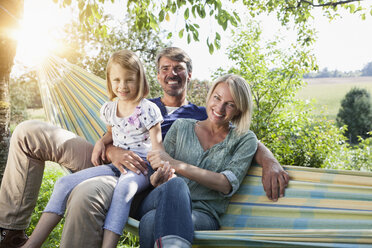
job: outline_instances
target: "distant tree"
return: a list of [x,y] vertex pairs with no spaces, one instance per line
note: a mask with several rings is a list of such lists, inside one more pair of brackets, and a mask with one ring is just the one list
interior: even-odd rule
[[362,89],[354,87],[346,94],[341,103],[341,106],[336,119],[338,126],[348,125],[345,134],[351,144],[358,144],[358,136],[365,138],[369,138],[368,132],[372,130],[372,106],[370,93],[366,89]]
[[16,124],[28,118],[27,111],[28,108],[41,108],[42,106],[39,88],[38,89],[38,84],[36,74],[33,70],[30,72],[22,75],[16,76],[11,78],[10,83],[10,91],[11,113],[11,124]]
[[362,76],[372,76],[372,62],[369,62],[368,64],[363,67],[362,72]]
[[164,32],[151,29],[136,30],[134,23],[134,18],[130,16],[126,16],[121,21],[115,20],[110,16],[105,16],[99,25],[106,25],[110,22],[110,28],[106,29],[106,37],[98,36],[91,32],[82,32],[83,28],[82,24],[74,22],[67,26],[64,31],[65,33],[63,40],[66,49],[60,51],[57,55],[60,57],[65,58],[71,63],[78,65],[90,72],[104,79],[106,78],[106,65],[109,58],[113,52],[122,49],[128,49],[137,53],[145,67],[146,75],[150,85],[150,97],[157,96],[161,94],[160,86],[157,82],[156,75],[157,75],[156,66],[156,56],[159,50],[171,44],[162,42],[165,36]]

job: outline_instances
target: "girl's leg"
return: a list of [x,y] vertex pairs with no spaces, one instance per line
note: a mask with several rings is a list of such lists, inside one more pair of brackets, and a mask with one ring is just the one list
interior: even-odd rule
[[75,172],[79,170],[93,166],[90,161],[93,145],[84,139],[69,131],[40,121],[28,120],[18,125],[12,134],[10,142],[7,164],[4,173],[0,190],[0,227],[15,230],[23,230],[27,228],[29,224],[32,212],[36,204],[39,191],[43,175],[45,161],[53,161]]
[[23,248],[37,248],[41,247],[41,246],[55,226],[56,226],[61,219],[62,217],[56,214],[52,213],[43,213],[39,221],[32,234],[28,240],[22,247]]
[[[190,247],[193,239],[194,228],[191,215],[191,201],[188,187],[182,178],[174,178],[156,188],[146,197],[141,206],[140,211],[140,216],[141,216],[139,232],[140,236],[140,246],[144,248],[154,247],[154,242],[168,241],[172,238],[172,242],[176,242],[180,244],[180,247]],[[162,239],[166,236],[165,240]]]
[[75,186],[81,182],[87,179],[98,176],[103,175],[115,175],[114,170],[108,165],[101,165],[103,166],[94,167],[69,175],[63,177],[58,180],[55,185],[54,190],[50,199],[44,211],[42,216],[39,221],[29,241],[25,245],[25,247],[40,247],[45,240],[56,225],[60,220],[64,214],[68,197]]
[[149,182],[148,177],[141,174],[139,175],[129,170],[128,173],[124,175],[121,175],[115,188],[112,200],[111,205],[107,214],[104,226],[105,232],[104,230],[103,247],[116,247],[118,239],[122,233],[128,218],[130,209],[131,203],[135,194],[140,192],[149,186]]
[[66,208],[66,203],[69,196],[72,190],[80,183],[88,179],[99,176],[103,176],[108,175],[115,176],[118,171],[113,165],[103,165],[86,169],[73,174],[68,175],[58,179],[54,187],[54,189],[50,199],[44,211],[45,212],[51,212],[61,216],[63,216]]

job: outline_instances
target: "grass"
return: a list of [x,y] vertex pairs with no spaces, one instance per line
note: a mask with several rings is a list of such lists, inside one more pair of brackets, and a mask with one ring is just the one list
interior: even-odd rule
[[363,88],[370,92],[372,96],[372,77],[356,77],[354,78],[328,78],[306,79],[305,80],[308,84],[305,88],[300,91],[297,95],[298,98],[306,100],[314,101],[314,114],[317,116],[326,116],[328,119],[335,120],[338,112],[341,105],[341,101],[348,91],[353,87]]

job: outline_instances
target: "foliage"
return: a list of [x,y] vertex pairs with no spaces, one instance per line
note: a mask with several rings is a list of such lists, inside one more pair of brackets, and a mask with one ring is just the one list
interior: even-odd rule
[[339,126],[347,125],[347,129],[345,133],[346,137],[348,137],[350,143],[354,144],[358,143],[358,136],[365,138],[369,137],[368,132],[372,130],[372,105],[370,93],[366,89],[362,89],[354,87],[347,93],[341,102],[341,106],[336,119]]
[[362,76],[372,76],[372,62],[369,62],[368,64],[363,67],[362,72]]
[[[227,72],[241,75],[246,79],[251,88],[255,106],[251,128],[257,136],[275,155],[281,163],[286,164],[317,167],[321,167],[328,154],[334,147],[343,142],[342,130],[337,129],[332,123],[324,119],[316,119],[311,117],[310,106],[295,99],[296,92],[303,87],[302,75],[316,67],[313,57],[306,46],[292,46],[292,53],[286,52],[280,46],[280,38],[275,36],[274,41],[262,41],[260,29],[256,23],[250,23],[239,33],[234,33],[232,45],[227,49],[229,59],[235,63]],[[227,73],[220,69],[218,74]]]
[[27,112],[27,108],[41,108],[41,100],[40,93],[38,88],[36,76],[34,72],[30,72],[26,74],[11,78],[10,83],[11,120],[11,124],[17,124],[22,121],[28,119]]
[[[351,146],[346,143],[338,147],[338,149],[333,150],[325,161],[324,166],[325,168],[338,169],[351,170],[372,171],[372,137],[364,139],[358,136],[359,141],[359,145]],[[370,136],[372,136],[372,132],[369,132]]]
[[304,75],[304,78],[325,78],[350,77],[367,76],[367,74],[365,75],[359,70],[345,72],[337,70],[330,71],[327,67],[326,67],[321,70],[316,72],[311,72]]
[[207,81],[200,81],[196,79],[195,80],[191,80],[188,85],[188,99],[190,102],[199,106],[205,106],[206,104],[206,97],[210,87],[210,83]]
[[134,18],[127,16],[122,21],[116,22],[109,16],[105,16],[102,23],[96,24],[97,28],[101,25],[110,23],[110,28],[106,29],[106,37],[97,36],[89,32],[82,32],[82,25],[74,22],[65,29],[64,43],[68,49],[60,52],[59,56],[65,58],[71,63],[79,65],[92,73],[102,78],[106,78],[106,65],[109,58],[113,52],[122,49],[128,49],[137,53],[145,67],[146,75],[150,85],[150,97],[159,96],[161,92],[160,87],[156,79],[156,68],[155,63],[157,52],[165,46],[169,45],[162,42],[162,32],[156,32],[153,30],[144,30],[140,31],[136,30],[133,22]]
[[[134,23],[137,30],[159,30],[159,24],[165,21],[170,21],[172,14],[183,15],[184,26],[178,32],[179,37],[185,38],[189,44],[192,40],[199,41],[199,31],[200,27],[195,19],[209,17],[212,24],[216,23],[225,31],[229,25],[237,28],[241,22],[240,16],[229,8],[239,3],[245,7],[252,18],[260,14],[267,13],[265,14],[275,13],[284,27],[293,22],[297,31],[299,43],[308,44],[314,40],[313,30],[308,23],[313,17],[311,12],[316,8],[321,8],[324,16],[328,17],[331,20],[338,16],[338,9],[345,9],[352,13],[359,13],[362,19],[365,19],[368,10],[362,7],[359,0],[342,0],[336,1],[314,0],[308,1],[302,0],[298,1],[274,0],[244,0],[240,1],[236,0],[225,1],[217,0],[164,0],[160,1],[140,0],[129,0],[127,3],[127,11],[133,15],[134,19]],[[93,28],[96,35],[106,36],[106,26],[102,22],[104,5],[105,1],[101,0],[91,1],[77,0],[80,20],[86,29],[91,29],[95,23],[99,23],[97,29]],[[221,36],[218,32],[212,32],[208,36],[206,42],[210,52],[213,53],[214,49],[220,48]],[[71,5],[72,0],[54,0],[64,7]],[[173,33],[169,31],[168,38],[172,37]]]

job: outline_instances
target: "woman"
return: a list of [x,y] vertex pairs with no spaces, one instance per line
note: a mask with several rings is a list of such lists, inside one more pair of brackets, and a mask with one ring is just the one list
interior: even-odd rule
[[[165,182],[153,190],[142,203],[140,211],[140,244],[142,248],[154,247],[191,247],[194,230],[215,230],[219,228],[220,215],[224,213],[231,197],[238,189],[250,165],[257,148],[257,139],[254,133],[249,130],[252,112],[252,103],[250,89],[244,79],[236,75],[227,75],[218,79],[208,93],[206,106],[208,118],[203,121],[184,119],[177,120],[168,132],[164,141],[165,151],[153,151],[148,154],[148,160],[156,171],[152,176],[151,180],[153,185]],[[174,178],[175,172],[179,177]]]

